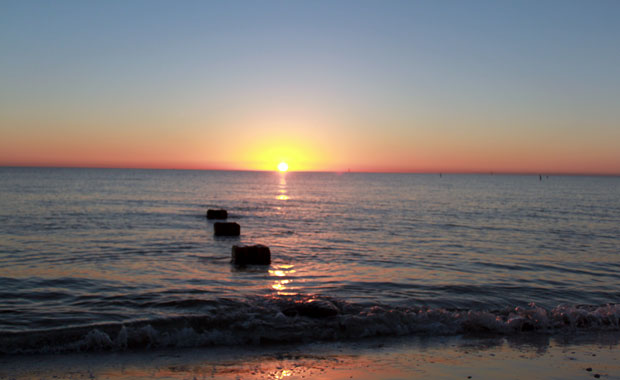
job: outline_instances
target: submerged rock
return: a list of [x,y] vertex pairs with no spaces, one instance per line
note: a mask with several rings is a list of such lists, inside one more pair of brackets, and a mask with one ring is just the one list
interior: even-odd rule
[[307,301],[296,303],[294,306],[281,311],[289,317],[297,315],[313,318],[324,318],[338,315],[340,311],[333,303],[326,300],[311,299]]
[[232,263],[239,266],[250,265],[269,265],[271,261],[271,256],[269,247],[263,245],[257,244],[259,245],[244,246],[240,246],[234,245],[232,248],[231,264]]
[[206,215],[207,219],[227,219],[227,210],[223,209],[209,209]]
[[240,236],[240,225],[235,222],[215,222],[214,225],[214,236]]

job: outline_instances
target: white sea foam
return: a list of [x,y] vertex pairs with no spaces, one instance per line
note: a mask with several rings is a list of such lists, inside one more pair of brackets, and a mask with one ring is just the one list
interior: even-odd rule
[[620,305],[585,306],[571,305],[561,305],[549,310],[532,304],[527,307],[518,307],[496,311],[474,310],[455,310],[424,308],[397,308],[380,305],[357,305],[330,298],[301,297],[254,299],[232,305],[228,302],[225,307],[205,315],[195,315],[158,320],[138,321],[121,324],[112,324],[10,334],[0,337],[0,353],[66,352],[87,351],[112,351],[132,349],[150,349],[168,347],[193,347],[250,344],[257,345],[274,343],[346,340],[369,337],[417,335],[493,334],[502,335],[535,334],[550,334],[580,332],[620,331]]

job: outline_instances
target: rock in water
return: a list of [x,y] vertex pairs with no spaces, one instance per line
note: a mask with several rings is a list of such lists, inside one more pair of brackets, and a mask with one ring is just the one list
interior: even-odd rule
[[339,314],[339,309],[332,303],[326,300],[312,299],[305,302],[296,303],[294,307],[290,307],[282,311],[284,315],[291,316],[298,315],[313,318],[323,318],[335,316]]
[[250,265],[269,265],[271,261],[270,249],[266,246],[258,244],[260,245],[244,246],[232,246],[232,252],[231,263],[239,266]]
[[214,225],[214,236],[240,236],[240,225],[235,222],[215,222]]
[[227,211],[223,209],[208,209],[208,210],[206,215],[207,219],[227,219]]

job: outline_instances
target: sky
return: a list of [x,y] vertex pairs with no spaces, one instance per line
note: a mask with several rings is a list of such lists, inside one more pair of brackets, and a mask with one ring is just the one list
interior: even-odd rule
[[620,2],[615,0],[457,1],[343,1],[159,1],[155,0],[65,1],[0,0],[0,166],[50,166],[273,170],[284,160],[292,171],[454,172],[620,174]]

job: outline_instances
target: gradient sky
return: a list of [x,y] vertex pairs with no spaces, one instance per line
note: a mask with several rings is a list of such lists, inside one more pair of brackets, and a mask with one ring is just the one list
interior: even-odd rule
[[280,161],[287,161],[291,170],[445,172],[620,173],[620,1],[219,1],[1,1],[0,11],[0,165],[86,166],[274,170]]

